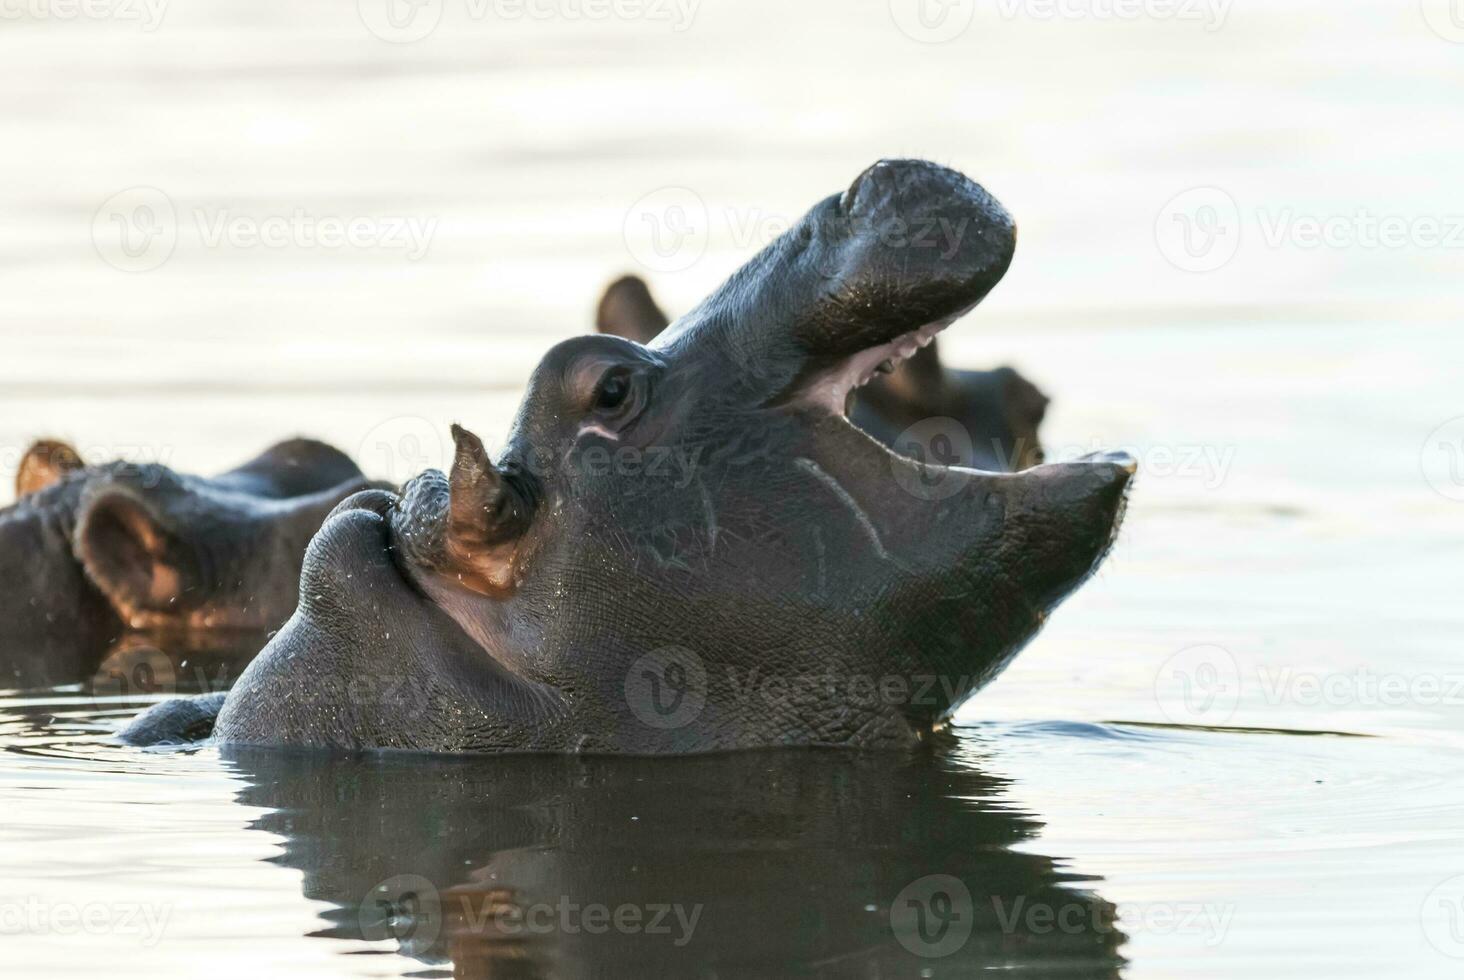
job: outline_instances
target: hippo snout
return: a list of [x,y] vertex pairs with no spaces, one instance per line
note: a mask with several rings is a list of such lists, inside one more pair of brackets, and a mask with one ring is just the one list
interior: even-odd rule
[[878,162],[859,175],[839,199],[839,209],[857,231],[864,225],[884,243],[946,265],[945,273],[953,277],[998,279],[1010,264],[1016,246],[1016,224],[1010,213],[983,186],[961,173],[927,161],[913,160],[887,160]]
[[1128,495],[1139,464],[1127,452],[1094,453],[1076,460],[1040,465],[1016,477],[1024,483],[1012,515],[1030,531],[1024,538],[1026,553],[1021,565],[1028,588],[1043,602],[1054,602],[1074,589],[1093,573],[1113,546],[1126,511]]

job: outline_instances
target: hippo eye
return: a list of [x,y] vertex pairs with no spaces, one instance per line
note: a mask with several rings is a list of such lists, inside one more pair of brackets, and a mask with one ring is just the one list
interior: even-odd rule
[[629,370],[622,368],[618,368],[607,371],[596,390],[594,406],[597,411],[612,412],[622,407],[631,394],[632,382]]
[[595,388],[591,401],[591,409],[594,416],[603,424],[617,430],[625,428],[634,422],[647,405],[649,380],[647,372],[628,365],[615,365],[602,374]]

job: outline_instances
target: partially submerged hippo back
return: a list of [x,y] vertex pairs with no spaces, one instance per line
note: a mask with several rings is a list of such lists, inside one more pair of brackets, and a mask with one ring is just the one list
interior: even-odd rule
[[[515,750],[674,753],[780,745],[903,746],[919,739],[1001,669],[1103,557],[1115,534],[1134,463],[1120,455],[998,475],[927,465],[891,453],[844,418],[846,396],[888,358],[904,358],[981,299],[1006,271],[1016,241],[1012,220],[993,198],[966,177],[931,164],[903,161],[878,164],[814,211],[648,347],[605,335],[571,340],[552,349],[537,368],[497,466],[474,435],[458,428],[451,476],[429,471],[396,495],[369,491],[343,503],[309,546],[298,610],[226,697],[214,732],[222,742],[478,752]],[[937,220],[965,229],[954,254],[892,244],[889,225]],[[176,703],[142,716],[127,735],[137,740],[164,738]]]
[[38,442],[22,461],[17,480],[18,502],[0,511],[0,582],[4,583],[5,630],[0,635],[0,687],[77,682],[88,678],[107,653],[130,632],[162,635],[207,645],[222,632],[252,635],[255,648],[292,613],[298,594],[299,570],[306,545],[334,504],[367,486],[356,466],[338,450],[306,439],[279,444],[244,466],[211,479],[182,475],[160,465],[116,462],[86,468],[64,443]]
[[[947,368],[942,364],[934,338],[907,359],[882,365],[878,375],[851,397],[849,416],[857,426],[903,454],[947,465],[957,465],[995,472],[1010,472],[1029,468],[1044,461],[1039,432],[1050,400],[1033,384],[1010,366],[982,372]],[[670,323],[642,279],[627,275],[607,287],[596,309],[596,331],[648,344]]]

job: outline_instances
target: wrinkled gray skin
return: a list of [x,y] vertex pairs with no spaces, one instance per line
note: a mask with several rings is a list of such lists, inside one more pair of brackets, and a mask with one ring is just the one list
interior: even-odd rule
[[[474,752],[685,753],[784,745],[890,748],[917,743],[1005,665],[1104,556],[1114,538],[1134,464],[1125,455],[995,474],[927,466],[892,453],[843,417],[849,391],[889,357],[913,354],[920,341],[979,302],[1004,274],[1015,246],[1014,222],[989,193],[958,173],[923,162],[893,161],[870,168],[843,194],[831,196],[648,347],[607,335],[574,339],[551,349],[533,375],[497,466],[474,435],[459,428],[452,476],[429,471],[395,494],[367,492],[342,503],[309,546],[297,612],[227,695],[213,734],[224,743]],[[964,228],[956,253],[911,245],[897,229],[937,219]],[[175,739],[174,717],[200,706],[154,708],[123,735],[134,742]],[[636,465],[662,449],[691,466]]]
[[[857,426],[900,453],[931,462],[1005,473],[1025,469],[1044,461],[1039,432],[1050,400],[1034,385],[1010,366],[982,372],[944,367],[934,340],[903,362],[893,363],[851,398],[849,417]],[[596,310],[597,331],[648,344],[670,323],[644,281],[634,276],[625,276],[608,286]],[[926,425],[911,432],[912,427],[924,421]]]
[[17,479],[18,502],[0,511],[0,597],[6,629],[0,632],[0,686],[20,687],[84,681],[122,637],[139,632],[207,646],[221,633],[254,635],[255,648],[288,618],[296,605],[300,567],[306,545],[335,504],[368,486],[353,462],[333,448],[305,439],[279,444],[246,465],[212,479],[181,475],[160,465],[117,462],[86,468],[70,447],[47,440],[36,444],[21,463]]

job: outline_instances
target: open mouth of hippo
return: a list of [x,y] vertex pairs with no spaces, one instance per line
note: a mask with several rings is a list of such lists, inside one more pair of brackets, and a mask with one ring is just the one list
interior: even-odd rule
[[799,403],[848,418],[855,392],[881,375],[892,374],[899,365],[927,346],[944,330],[975,308],[974,303],[959,312],[902,334],[887,342],[857,353],[811,380],[798,399]]

